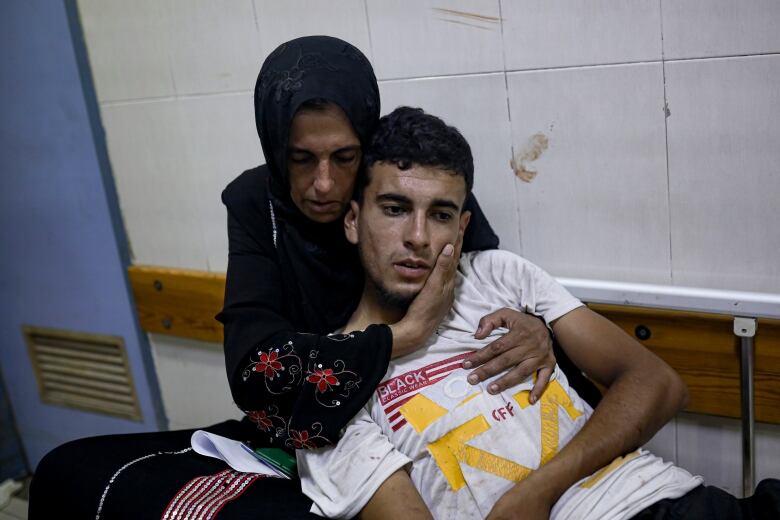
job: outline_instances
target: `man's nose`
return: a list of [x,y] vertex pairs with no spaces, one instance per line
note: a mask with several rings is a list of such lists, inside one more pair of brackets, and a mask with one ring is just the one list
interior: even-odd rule
[[415,212],[409,220],[406,227],[405,243],[409,249],[416,250],[427,247],[429,244],[430,240],[426,216],[422,213],[416,214]]
[[330,162],[328,159],[319,161],[314,182],[315,191],[321,194],[326,194],[333,188],[335,183],[331,173],[331,167]]

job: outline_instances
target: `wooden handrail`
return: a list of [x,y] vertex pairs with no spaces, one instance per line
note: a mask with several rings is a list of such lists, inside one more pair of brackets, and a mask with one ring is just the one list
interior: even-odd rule
[[158,333],[210,342],[222,343],[223,339],[222,325],[213,317],[222,309],[224,297],[225,275],[221,274],[199,271],[146,266],[132,266],[127,270],[135,299],[140,326],[147,332]]
[[[726,315],[612,305],[590,304],[591,308],[611,320],[672,366],[689,386],[690,401],[687,411],[728,417],[740,417],[739,362],[739,341],[733,333],[733,318]],[[225,280],[224,274],[146,266],[132,266],[128,270],[141,326],[145,331],[211,342],[222,343],[222,325],[213,318],[222,308]],[[761,318],[755,338],[755,395],[757,421],[780,424],[780,321]]]
[[[611,320],[672,366],[681,376],[688,386],[690,399],[687,411],[727,417],[740,417],[740,363],[739,338],[733,334],[733,317],[726,315],[612,305],[590,304],[591,308]],[[755,401],[756,417],[758,421],[780,424],[780,320],[759,319],[755,341]]]

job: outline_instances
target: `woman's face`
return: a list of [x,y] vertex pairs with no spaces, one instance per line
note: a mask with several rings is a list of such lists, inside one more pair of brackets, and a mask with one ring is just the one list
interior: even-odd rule
[[292,200],[305,216],[316,222],[323,223],[332,222],[342,217],[351,198],[361,158],[360,142],[348,118],[341,108],[333,104],[329,104],[320,109],[301,109],[293,119],[289,134],[287,153],[287,166]]

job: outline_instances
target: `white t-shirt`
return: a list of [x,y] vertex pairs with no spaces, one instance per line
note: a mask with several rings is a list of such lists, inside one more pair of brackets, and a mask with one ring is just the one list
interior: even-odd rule
[[[435,518],[484,518],[498,499],[516,483],[559,451],[585,423],[593,411],[569,386],[565,376],[557,367],[541,401],[531,406],[527,400],[533,384],[531,379],[493,396],[486,392],[491,380],[472,387],[465,379],[469,372],[459,366],[465,356],[500,336],[506,330],[496,330],[485,340],[475,340],[473,336],[480,317],[503,307],[514,308],[542,317],[548,324],[583,304],[546,273],[533,264],[509,252],[494,250],[464,254],[461,258],[453,308],[426,346],[407,356],[392,360],[385,376],[371,400],[349,424],[337,446],[296,452],[303,492],[313,500],[312,513],[335,518],[356,516],[383,482],[398,469],[408,465],[409,475]],[[680,497],[701,483],[701,479],[640,449],[575,484],[556,502],[550,518],[626,519],[660,499]]]

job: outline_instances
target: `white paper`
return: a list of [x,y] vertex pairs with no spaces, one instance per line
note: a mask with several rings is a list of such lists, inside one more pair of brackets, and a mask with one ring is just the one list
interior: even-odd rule
[[191,444],[194,451],[199,454],[222,460],[235,470],[240,472],[261,474],[273,477],[290,478],[263,463],[250,453],[243,443],[201,430],[194,432],[191,438]]

